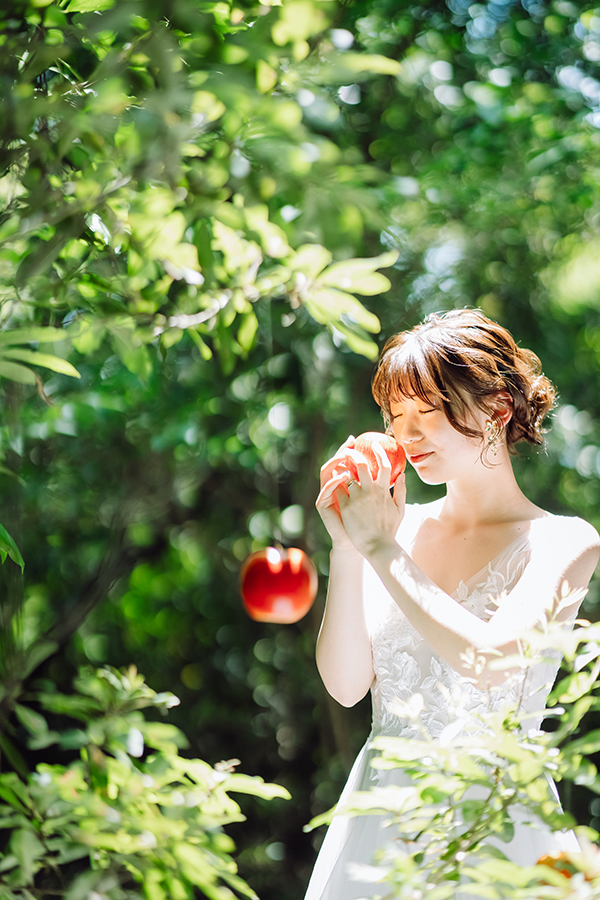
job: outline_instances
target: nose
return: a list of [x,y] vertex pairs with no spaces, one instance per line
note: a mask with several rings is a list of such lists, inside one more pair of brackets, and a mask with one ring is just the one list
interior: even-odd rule
[[422,439],[423,435],[421,430],[418,416],[407,411],[401,418],[394,420],[394,435],[398,443],[405,445],[410,445],[417,442]]

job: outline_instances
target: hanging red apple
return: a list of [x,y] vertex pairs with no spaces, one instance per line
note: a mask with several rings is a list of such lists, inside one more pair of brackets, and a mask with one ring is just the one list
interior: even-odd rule
[[373,479],[377,477],[379,466],[377,458],[372,448],[374,443],[378,443],[386,454],[390,462],[392,469],[390,477],[390,485],[394,484],[397,478],[403,473],[406,463],[406,455],[404,449],[391,435],[377,432],[368,432],[360,435],[355,439],[353,449],[359,451],[368,461]]
[[270,547],[253,553],[247,557],[242,566],[240,577],[240,590],[246,610],[253,620],[282,624],[291,624],[302,618],[310,609],[317,593],[318,581],[316,569],[310,558],[299,548],[290,548],[286,550]]

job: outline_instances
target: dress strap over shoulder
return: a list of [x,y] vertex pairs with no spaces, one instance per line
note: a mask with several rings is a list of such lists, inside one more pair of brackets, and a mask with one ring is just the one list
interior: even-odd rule
[[[414,538],[419,528],[425,519],[430,513],[434,504],[430,503],[422,504],[416,503],[406,504],[404,517],[397,534],[397,538],[402,547],[406,547],[412,544]],[[435,501],[435,505],[443,501]]]

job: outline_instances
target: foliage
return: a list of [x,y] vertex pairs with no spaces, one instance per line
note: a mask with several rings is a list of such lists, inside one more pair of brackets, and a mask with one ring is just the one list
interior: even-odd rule
[[214,768],[201,760],[181,757],[177,748],[188,746],[183,733],[173,725],[146,720],[140,710],[147,706],[164,710],[180,702],[171,693],[155,694],[133,667],[121,672],[108,668],[81,671],[73,693],[42,692],[35,698],[45,711],[76,719],[82,724],[60,733],[49,731],[45,718],[29,706],[18,705],[17,716],[30,735],[31,746],[44,747],[57,741],[66,748],[80,747],[80,759],[67,765],[40,764],[25,784],[15,773],[0,774],[0,829],[9,829],[9,839],[0,858],[0,896],[5,900],[18,900],[48,893],[74,900],[100,894],[114,900],[142,897],[152,900],[193,898],[197,889],[212,900],[225,900],[240,895],[256,899],[254,891],[239,877],[232,857],[233,841],[223,833],[222,826],[244,819],[237,803],[228,795],[234,791],[268,799],[290,797],[286,789],[234,772],[238,759],[217,764]]
[[[106,336],[124,365],[143,380],[151,375],[152,344],[165,351],[188,331],[205,358],[216,351],[226,372],[253,347],[258,325],[253,306],[274,296],[287,296],[294,307],[302,303],[319,322],[335,327],[353,349],[374,356],[378,350],[367,334],[378,331],[380,323],[347,290],[369,295],[387,290],[390,282],[374,268],[391,264],[397,254],[327,268],[332,253],[314,241],[301,244],[279,214],[273,222],[266,200],[282,187],[292,197],[302,178],[318,159],[323,180],[338,178],[342,160],[334,145],[323,138],[313,145],[294,94],[303,82],[299,65],[310,49],[306,39],[327,25],[326,6],[298,2],[272,11],[268,5],[237,9],[180,1],[177,5],[75,0],[65,4],[21,2],[15,15],[6,11],[3,38],[3,96],[0,108],[3,222],[0,232],[3,321],[30,322],[39,308],[54,322],[72,322],[69,334],[80,353],[93,352]],[[339,76],[351,69],[397,72],[398,64],[374,55],[344,60]],[[35,376],[15,363],[1,361],[0,375],[29,383]],[[51,361],[30,351],[5,350],[4,357],[52,367]],[[271,170],[276,157],[279,179],[246,177],[265,160]],[[324,68],[334,80],[335,58],[318,65],[313,78]]]
[[[15,718],[29,679],[45,664],[45,675],[69,683],[69,643],[110,590],[126,591],[131,575],[133,601],[165,570],[178,596],[192,590],[210,608],[210,592],[222,591],[221,550],[213,572],[207,564],[214,535],[232,528],[226,500],[222,525],[209,518],[196,530],[198,489],[233,458],[242,478],[260,462],[253,448],[239,464],[244,447],[233,420],[223,429],[230,402],[239,417],[246,391],[228,386],[244,372],[254,377],[256,350],[264,363],[273,355],[273,307],[312,339],[324,324],[345,344],[374,358],[379,319],[352,295],[371,297],[390,286],[375,268],[390,265],[398,254],[378,248],[374,259],[355,259],[340,269],[340,260],[366,255],[360,236],[361,214],[375,223],[378,217],[369,191],[351,170],[352,159],[321,128],[339,116],[335,103],[323,96],[322,116],[304,121],[298,92],[309,75],[300,64],[329,25],[334,6],[309,2],[277,7],[247,4],[240,8],[198,3],[21,2],[2,12],[1,123],[0,319],[3,331],[0,377],[5,378],[5,414],[1,449],[6,483],[1,516],[27,557],[26,585],[9,572],[4,577],[0,715],[4,761],[25,776],[29,762]],[[115,638],[116,665],[146,642],[151,669],[168,661],[168,678],[178,684],[182,670],[194,702],[203,672],[190,643],[205,610],[194,609],[195,628],[172,606],[173,642],[179,632],[181,649],[158,654],[150,641]],[[397,63],[374,55],[342,57],[330,43],[327,59],[315,57],[312,72],[347,73],[397,72]],[[97,662],[108,642],[100,635],[83,633],[84,657]],[[215,685],[215,700],[204,703],[197,720],[212,722],[227,700]],[[212,649],[220,623],[214,622],[199,638],[205,654]],[[312,210],[297,227],[293,221],[313,184]],[[155,619],[154,601],[164,606],[163,590],[142,601]],[[40,365],[57,373],[43,385],[35,371]],[[20,561],[7,533],[0,548]],[[206,730],[207,751],[214,752],[213,726]],[[231,512],[246,519],[246,498]],[[49,407],[31,403],[35,387]],[[217,478],[214,508],[223,502]],[[75,386],[64,375],[82,375]],[[272,335],[265,354],[265,326]]]
[[[465,895],[495,900],[559,900],[565,898],[585,900],[595,896],[600,885],[600,850],[589,841],[599,839],[594,829],[577,829],[584,851],[565,854],[560,872],[542,857],[537,865],[521,866],[507,860],[500,847],[515,836],[515,823],[534,821],[549,832],[573,828],[577,821],[558,807],[551,782],[569,780],[600,794],[600,775],[589,757],[600,745],[600,731],[594,730],[565,744],[565,738],[576,732],[585,713],[600,706],[598,675],[600,668],[600,625],[582,621],[571,633],[560,622],[554,621],[520,635],[520,653],[512,660],[502,659],[490,664],[499,668],[515,667],[512,683],[489,691],[488,709],[469,720],[461,719],[461,691],[448,692],[449,724],[435,741],[420,718],[423,702],[420,693],[394,705],[397,717],[416,730],[416,738],[376,736],[372,744],[379,753],[371,763],[377,770],[397,772],[401,779],[352,794],[341,806],[313,820],[312,827],[330,821],[334,815],[385,815],[390,838],[373,866],[365,866],[355,874],[361,881],[382,882],[382,897],[406,898],[423,897],[440,900],[454,896],[458,881]],[[539,666],[561,652],[568,672],[551,690],[545,715],[556,719],[557,727],[550,732],[531,727],[532,713],[520,708],[519,691]]]

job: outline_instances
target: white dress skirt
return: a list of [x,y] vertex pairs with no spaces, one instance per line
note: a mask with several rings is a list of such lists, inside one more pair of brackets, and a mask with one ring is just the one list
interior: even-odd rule
[[[339,802],[342,807],[351,793],[389,784],[410,785],[410,778],[400,770],[379,770],[369,764],[379,753],[372,747],[372,739],[378,735],[416,737],[417,731],[392,711],[397,700],[407,701],[416,693],[422,694],[424,702],[421,721],[435,740],[452,722],[453,711],[448,708],[448,691],[462,693],[461,707],[475,716],[490,709],[490,696],[474,687],[429,647],[416,631],[389,595],[372,569],[365,563],[365,606],[370,628],[375,679],[372,688],[373,723],[370,735],[355,761]],[[390,840],[390,832],[382,815],[336,816],[327,830],[304,900],[360,900],[386,894],[385,886],[356,880],[355,864],[374,865],[376,855]],[[495,600],[513,589],[529,561],[531,553],[529,534],[518,537],[482,570],[466,582],[461,582],[453,598],[483,620],[488,620],[496,608]],[[573,832],[552,832],[539,821],[531,828],[526,810],[518,809],[513,840],[499,847],[509,860],[520,865],[534,865],[542,854],[580,849]],[[527,728],[539,728],[546,699],[559,667],[559,659],[531,669],[521,708],[532,713]],[[506,695],[499,691],[496,702],[499,706],[507,700]],[[414,504],[406,515],[419,516],[419,508]]]

